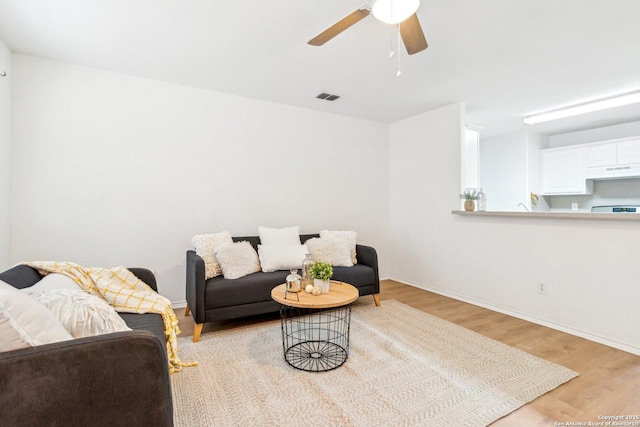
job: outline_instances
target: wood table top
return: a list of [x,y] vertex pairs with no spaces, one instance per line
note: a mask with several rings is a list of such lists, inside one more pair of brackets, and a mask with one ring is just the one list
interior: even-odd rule
[[[343,282],[331,281],[329,292],[315,296],[303,290],[297,293],[292,292],[288,292],[285,300],[285,293],[286,285],[284,283],[273,288],[271,292],[271,298],[283,305],[300,308],[318,309],[339,307],[349,304],[354,301],[359,297],[359,292],[357,288],[347,283]],[[296,298],[295,294],[299,296],[299,302]]]

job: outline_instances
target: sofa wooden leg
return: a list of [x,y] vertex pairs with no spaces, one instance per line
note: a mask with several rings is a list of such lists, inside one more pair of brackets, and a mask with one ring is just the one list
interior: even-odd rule
[[379,294],[373,294],[373,298],[376,306],[381,306],[380,300],[379,298]]
[[198,342],[200,338],[201,333],[204,323],[198,324],[197,323],[194,325],[193,336],[193,342]]
[[185,308],[184,317],[189,316],[190,312],[190,309],[188,303]]

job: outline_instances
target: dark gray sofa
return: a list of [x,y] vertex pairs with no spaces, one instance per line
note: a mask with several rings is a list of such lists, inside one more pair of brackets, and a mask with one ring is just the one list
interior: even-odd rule
[[[279,311],[279,304],[270,298],[272,288],[285,282],[289,271],[257,272],[238,279],[230,280],[220,276],[205,280],[205,269],[204,260],[190,249],[186,254],[186,292],[187,306],[184,315],[192,315],[195,322],[193,337],[194,342],[198,342],[204,322],[275,312]],[[360,296],[373,295],[376,305],[380,305],[378,294],[380,290],[377,254],[373,247],[357,245],[356,250],[358,263],[352,267],[335,267],[332,279],[346,282],[358,288]],[[234,241],[249,241],[256,250],[260,240],[257,235],[247,237],[233,237]],[[300,235],[302,243],[318,234]]]
[[[138,425],[173,426],[173,410],[163,323],[160,314],[144,314],[118,313],[133,330],[77,339],[0,353],[0,425],[15,426],[46,426],[50,425],[71,426],[125,426]],[[42,278],[36,270],[24,265],[19,265],[0,274],[0,280],[20,289],[32,286]],[[130,268],[135,275],[157,291],[155,276],[148,269]]]

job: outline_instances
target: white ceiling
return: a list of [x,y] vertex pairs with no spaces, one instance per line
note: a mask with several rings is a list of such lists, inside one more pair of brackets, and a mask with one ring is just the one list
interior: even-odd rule
[[[522,116],[613,94],[640,90],[640,0],[423,0],[418,14],[430,48],[409,58],[404,50],[400,57],[402,75],[396,78],[397,58],[389,59],[389,52],[396,30],[368,17],[321,47],[308,46],[306,41],[370,0],[295,0],[261,1],[175,0],[0,0],[0,38],[12,51],[206,89],[389,123],[458,101],[466,102],[469,123],[486,128],[483,135],[495,135],[523,129]],[[590,115],[587,122],[575,119],[531,127],[539,132],[552,133],[640,120],[640,107],[628,107],[607,116]],[[320,91],[341,95],[338,101],[330,102],[314,99]]]

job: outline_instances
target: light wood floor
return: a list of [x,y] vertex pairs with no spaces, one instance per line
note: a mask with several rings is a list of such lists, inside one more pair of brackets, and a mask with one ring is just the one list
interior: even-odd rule
[[[411,306],[547,360],[557,363],[578,372],[580,376],[542,396],[491,425],[496,427],[517,426],[555,426],[569,422],[599,422],[598,416],[617,415],[640,415],[640,357],[590,341],[502,314],[392,281],[381,281],[381,300],[394,299]],[[202,334],[215,330],[226,329],[277,319],[277,315],[267,315],[245,319],[205,324]],[[192,336],[193,322],[191,316],[185,318],[183,310],[177,310],[182,336]],[[374,304],[371,296],[358,298],[355,304]]]

